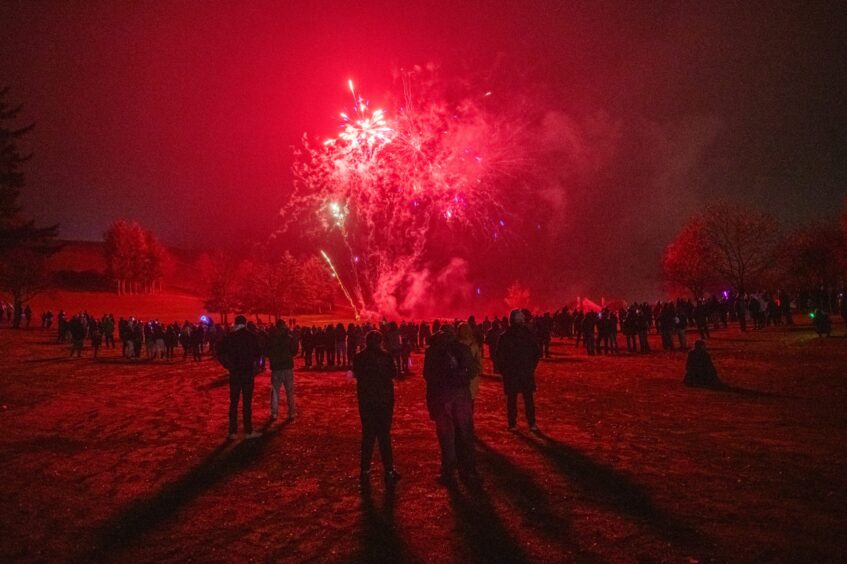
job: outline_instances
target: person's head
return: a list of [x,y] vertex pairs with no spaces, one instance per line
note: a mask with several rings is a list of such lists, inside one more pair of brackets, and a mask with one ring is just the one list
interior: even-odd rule
[[515,309],[511,311],[509,321],[511,325],[523,325],[526,321],[526,317],[523,310],[519,309]]
[[703,339],[699,339],[695,341],[694,346],[695,350],[702,351],[706,349],[706,344],[704,340]]
[[369,349],[381,349],[383,341],[383,335],[380,331],[376,330],[372,330],[367,333],[365,340],[366,348]]
[[473,341],[473,332],[469,323],[463,323],[459,325],[457,332],[457,337],[459,341],[465,343],[469,343]]
[[242,315],[237,315],[235,318],[234,322],[236,326],[246,326],[247,322],[246,316]]

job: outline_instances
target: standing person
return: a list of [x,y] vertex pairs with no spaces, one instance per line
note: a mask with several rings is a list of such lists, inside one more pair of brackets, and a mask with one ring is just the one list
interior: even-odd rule
[[80,316],[76,315],[69,324],[68,328],[71,336],[71,343],[72,343],[70,356],[73,357],[75,354],[79,359],[83,348],[84,340],[86,336],[86,331]]
[[504,391],[507,397],[507,410],[508,428],[511,432],[516,430],[517,416],[517,394],[523,394],[527,421],[532,431],[539,431],[536,423],[534,399],[533,395],[536,389],[535,377],[534,373],[540,358],[540,352],[537,341],[527,327],[525,314],[519,308],[511,311],[509,327],[500,338],[497,348],[497,364],[503,376]]
[[115,346],[114,336],[115,324],[112,314],[104,315],[101,323],[105,346],[114,350]]
[[474,444],[472,420],[472,402],[470,390],[471,368],[473,361],[470,350],[455,339],[452,325],[444,324],[439,331],[432,336],[424,358],[424,374],[428,412],[435,425],[441,452],[441,470],[437,480],[444,485],[453,485],[455,481],[455,473],[457,469],[462,480],[472,480],[477,478],[474,460]]
[[280,386],[284,386],[287,400],[287,421],[294,421],[297,416],[295,401],[294,376],[294,358],[298,352],[297,343],[282,320],[278,320],[274,331],[270,337],[268,349],[268,356],[271,372],[271,420],[277,420],[279,408],[279,396]]
[[401,477],[393,465],[393,457],[390,434],[393,415],[394,399],[394,387],[393,380],[396,374],[392,357],[382,348],[383,334],[375,330],[367,333],[365,340],[365,349],[354,357],[352,371],[357,383],[357,399],[362,428],[362,436],[360,466],[360,479],[364,485],[369,480],[374,444],[378,441],[386,484],[391,485]]
[[243,399],[242,409],[245,438],[249,439],[258,438],[262,434],[253,431],[252,422],[252,398],[254,386],[254,378],[261,352],[256,336],[246,328],[247,320],[242,314],[235,317],[235,329],[222,340],[219,361],[229,372],[230,397],[229,418],[229,432],[228,439],[237,439],[237,423],[239,398]]
[[92,321],[92,327],[91,325],[90,335],[93,352],[93,358],[97,359],[98,352],[101,346],[103,334],[100,325],[100,323],[96,321]]
[[471,395],[471,399],[475,400],[480,386],[483,363],[482,356],[482,349],[475,336],[472,327],[467,323],[462,323],[459,327],[457,332],[458,342],[468,347],[470,351],[473,362],[471,366],[469,388]]

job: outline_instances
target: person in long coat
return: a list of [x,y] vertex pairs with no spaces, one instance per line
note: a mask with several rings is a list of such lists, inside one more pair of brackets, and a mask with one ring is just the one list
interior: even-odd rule
[[507,411],[508,427],[510,431],[516,430],[517,420],[517,395],[523,395],[526,419],[531,430],[537,431],[535,412],[534,395],[536,390],[535,371],[541,355],[537,339],[527,327],[525,311],[517,309],[511,312],[509,327],[499,339],[496,350],[496,363],[503,377],[504,390],[507,400]]

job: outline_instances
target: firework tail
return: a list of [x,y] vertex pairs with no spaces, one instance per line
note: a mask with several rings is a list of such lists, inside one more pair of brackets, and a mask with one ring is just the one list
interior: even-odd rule
[[337,281],[343,293],[351,306],[353,310],[356,321],[360,319],[359,311],[352,298],[352,297],[343,283],[331,260],[329,256],[325,251],[321,250],[320,253],[326,261],[330,268],[333,275]]

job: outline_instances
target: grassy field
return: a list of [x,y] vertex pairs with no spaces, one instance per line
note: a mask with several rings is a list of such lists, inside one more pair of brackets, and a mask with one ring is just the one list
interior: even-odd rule
[[[110,350],[100,359],[68,359],[68,350],[42,330],[15,331],[0,328],[0,476],[0,561],[396,561],[443,562],[496,561],[837,562],[847,558],[847,412],[846,408],[847,338],[818,339],[808,327],[740,333],[734,328],[717,333],[709,344],[721,377],[734,386],[730,391],[693,390],[681,386],[684,354],[658,352],[645,356],[587,357],[567,341],[554,343],[554,357],[539,365],[537,398],[540,435],[531,434],[522,421],[517,434],[506,431],[504,399],[499,379],[487,370],[476,406],[477,452],[484,483],[481,489],[446,489],[433,481],[438,469],[438,445],[424,406],[424,386],[419,374],[398,382],[393,437],[397,467],[404,476],[394,492],[384,490],[377,469],[372,492],[361,492],[357,481],[359,433],[354,384],[342,371],[296,372],[301,417],[294,424],[268,423],[269,376],[258,375],[253,416],[265,433],[259,440],[225,442],[228,389],[224,372],[213,360],[129,363]],[[169,312],[166,302],[89,302],[85,309],[181,319],[193,312],[188,302]]]

